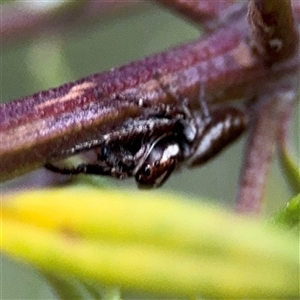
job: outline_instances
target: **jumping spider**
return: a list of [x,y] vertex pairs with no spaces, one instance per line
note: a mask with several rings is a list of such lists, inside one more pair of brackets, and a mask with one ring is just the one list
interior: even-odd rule
[[177,107],[165,105],[157,107],[152,107],[146,117],[128,120],[117,128],[95,140],[78,145],[66,152],[62,153],[64,157],[94,149],[97,155],[97,161],[89,163],[84,163],[72,168],[59,167],[49,162],[44,166],[50,170],[64,174],[77,174],[81,173],[101,175],[107,175],[117,178],[126,178],[134,176],[137,183],[140,188],[160,187],[183,161],[188,166],[194,166],[202,164],[217,154],[227,145],[241,135],[246,128],[247,118],[242,110],[231,106],[215,109],[209,111],[204,100],[200,97],[201,107],[199,111],[190,111],[186,101],[178,101]]

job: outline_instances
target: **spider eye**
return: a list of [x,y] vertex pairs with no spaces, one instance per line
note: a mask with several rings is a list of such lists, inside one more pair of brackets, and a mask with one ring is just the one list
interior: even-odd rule
[[145,167],[144,165],[142,172],[144,176],[149,177],[151,174],[151,167],[148,163]]
[[135,176],[136,182],[138,183],[139,187],[147,188],[151,188],[154,185],[152,175],[153,177],[153,171],[152,166],[148,164],[144,164],[138,171]]

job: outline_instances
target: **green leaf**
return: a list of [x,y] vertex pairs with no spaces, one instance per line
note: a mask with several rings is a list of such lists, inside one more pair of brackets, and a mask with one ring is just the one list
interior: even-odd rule
[[279,225],[289,228],[297,227],[298,230],[299,228],[300,214],[300,194],[298,194],[298,195],[291,199],[282,210],[275,214],[271,220],[271,222],[276,224]]
[[260,221],[240,216],[194,201],[189,201],[173,194],[124,191],[112,191],[88,188],[51,189],[26,192],[5,197],[2,207],[2,252],[23,262],[29,263],[48,273],[82,281],[86,283],[112,286],[159,295],[193,297],[200,295],[209,298],[282,298],[297,297],[299,292],[299,247],[297,239],[290,232],[268,226]]

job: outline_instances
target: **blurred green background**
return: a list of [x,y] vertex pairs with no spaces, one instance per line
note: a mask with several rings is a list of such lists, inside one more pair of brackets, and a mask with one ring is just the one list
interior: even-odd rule
[[[32,38],[18,42],[3,44],[1,48],[1,102],[12,100],[45,89],[60,85],[65,82],[72,81],[84,76],[122,65],[127,63],[161,51],[173,46],[195,39],[199,36],[199,30],[177,16],[149,1],[127,9],[123,9],[100,17],[98,21],[74,26],[63,32],[40,34]],[[188,199],[191,195],[209,199],[213,203],[226,207],[233,207],[238,181],[245,139],[242,138],[213,161],[202,167],[192,170],[184,169],[171,177],[163,188],[178,193],[186,194]],[[1,261],[1,299],[56,299],[54,295],[44,279],[37,271],[3,257]],[[271,169],[267,190],[265,214],[269,215],[280,207],[292,196],[291,192],[282,175],[276,160]],[[295,153],[299,153],[299,110],[297,106],[294,121],[293,140],[295,148]],[[121,186],[136,188],[133,180],[121,182]],[[119,186],[120,182],[112,180],[110,184]]]

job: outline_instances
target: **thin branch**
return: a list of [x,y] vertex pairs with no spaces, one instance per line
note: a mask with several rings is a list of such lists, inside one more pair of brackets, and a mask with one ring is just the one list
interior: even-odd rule
[[273,95],[268,99],[263,99],[257,106],[253,115],[250,134],[246,148],[245,160],[243,163],[242,171],[237,198],[237,211],[242,213],[253,214],[257,214],[261,211],[262,201],[264,194],[265,186],[268,173],[271,163],[275,147],[276,136],[278,124],[278,115],[277,108],[279,99]]
[[291,90],[280,93],[278,90],[272,91],[270,90],[266,96],[259,99],[256,105],[253,114],[250,135],[246,148],[245,160],[243,163],[242,171],[237,199],[237,206],[236,208],[238,212],[250,214],[258,214],[261,210],[268,173],[274,152],[279,130],[283,126],[280,121],[287,108],[293,106],[295,99],[295,93]]

